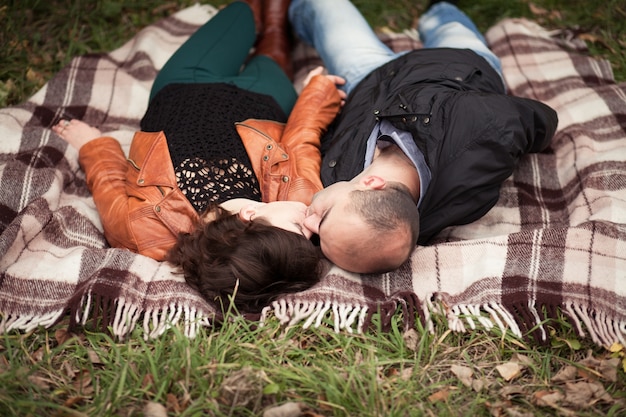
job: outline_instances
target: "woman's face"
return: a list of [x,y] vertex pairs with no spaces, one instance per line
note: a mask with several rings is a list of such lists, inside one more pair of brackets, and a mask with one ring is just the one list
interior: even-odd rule
[[252,221],[261,218],[273,226],[292,232],[303,235],[307,239],[311,238],[312,232],[302,226],[306,213],[307,207],[304,203],[292,201],[278,201],[267,203],[255,202],[242,207],[239,212],[240,218],[245,221]]

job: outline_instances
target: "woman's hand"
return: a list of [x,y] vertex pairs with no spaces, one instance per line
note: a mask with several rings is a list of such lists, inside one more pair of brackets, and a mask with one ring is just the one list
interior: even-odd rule
[[85,144],[94,139],[101,137],[102,135],[100,130],[87,124],[87,123],[74,119],[69,120],[62,119],[57,124],[52,127],[52,130],[68,143],[78,150]]
[[[331,81],[337,86],[345,85],[345,79],[341,77],[336,75],[324,74],[324,69],[322,66],[318,66],[309,72],[305,78],[303,82],[303,86],[307,86],[313,77],[319,75],[323,75]],[[344,106],[347,95],[344,91],[338,88],[337,90],[339,95],[341,99],[341,105]]]

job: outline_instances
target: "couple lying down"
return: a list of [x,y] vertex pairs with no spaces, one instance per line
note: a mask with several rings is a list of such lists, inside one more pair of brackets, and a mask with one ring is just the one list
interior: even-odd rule
[[[397,55],[382,44],[350,1],[322,0],[265,1],[261,7],[255,1],[230,3],[189,38],[165,64],[153,84],[149,105],[127,156],[114,138],[104,137],[98,129],[78,120],[61,119],[52,129],[76,149],[110,244],[177,265],[187,282],[209,300],[232,301],[240,311],[257,312],[280,294],[304,290],[317,282],[320,252],[335,264],[349,271],[364,273],[388,271],[403,265],[417,244],[423,244],[447,225],[468,223],[484,215],[497,201],[499,188],[525,153],[542,151],[548,144],[558,124],[554,110],[537,101],[506,96],[499,63],[467,16],[450,2],[433,2],[417,26],[425,48]],[[287,75],[287,12],[292,29],[301,39],[315,47],[332,75],[323,75],[320,68],[311,72],[299,97]],[[314,235],[319,236],[319,249],[309,239]],[[255,22],[263,28],[257,36]]]

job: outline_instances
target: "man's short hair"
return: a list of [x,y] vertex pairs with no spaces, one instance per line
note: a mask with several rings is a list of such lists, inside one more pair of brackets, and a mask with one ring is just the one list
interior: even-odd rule
[[[406,256],[410,255],[412,248],[416,246],[419,234],[419,214],[416,204],[407,187],[400,183],[390,181],[383,189],[369,190],[355,190],[350,192],[350,207],[363,218],[366,224],[370,225],[377,236],[372,236],[372,242],[379,239],[384,240],[385,236],[397,236],[399,231],[409,232],[411,248]],[[394,269],[400,266],[395,260],[386,261],[381,259],[381,271]],[[375,243],[371,243],[372,249]],[[378,245],[382,244],[379,240]]]

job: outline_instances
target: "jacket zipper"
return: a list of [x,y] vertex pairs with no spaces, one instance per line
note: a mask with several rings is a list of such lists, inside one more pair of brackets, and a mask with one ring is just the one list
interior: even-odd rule
[[274,141],[271,137],[262,131],[257,128],[253,127],[242,122],[235,122],[235,125],[238,125],[243,126],[258,133],[268,139],[272,141]]
[[[127,161],[138,171],[140,171],[141,170],[139,166],[131,159],[127,158]],[[164,198],[166,194],[165,193],[161,186],[156,186],[159,191]]]

